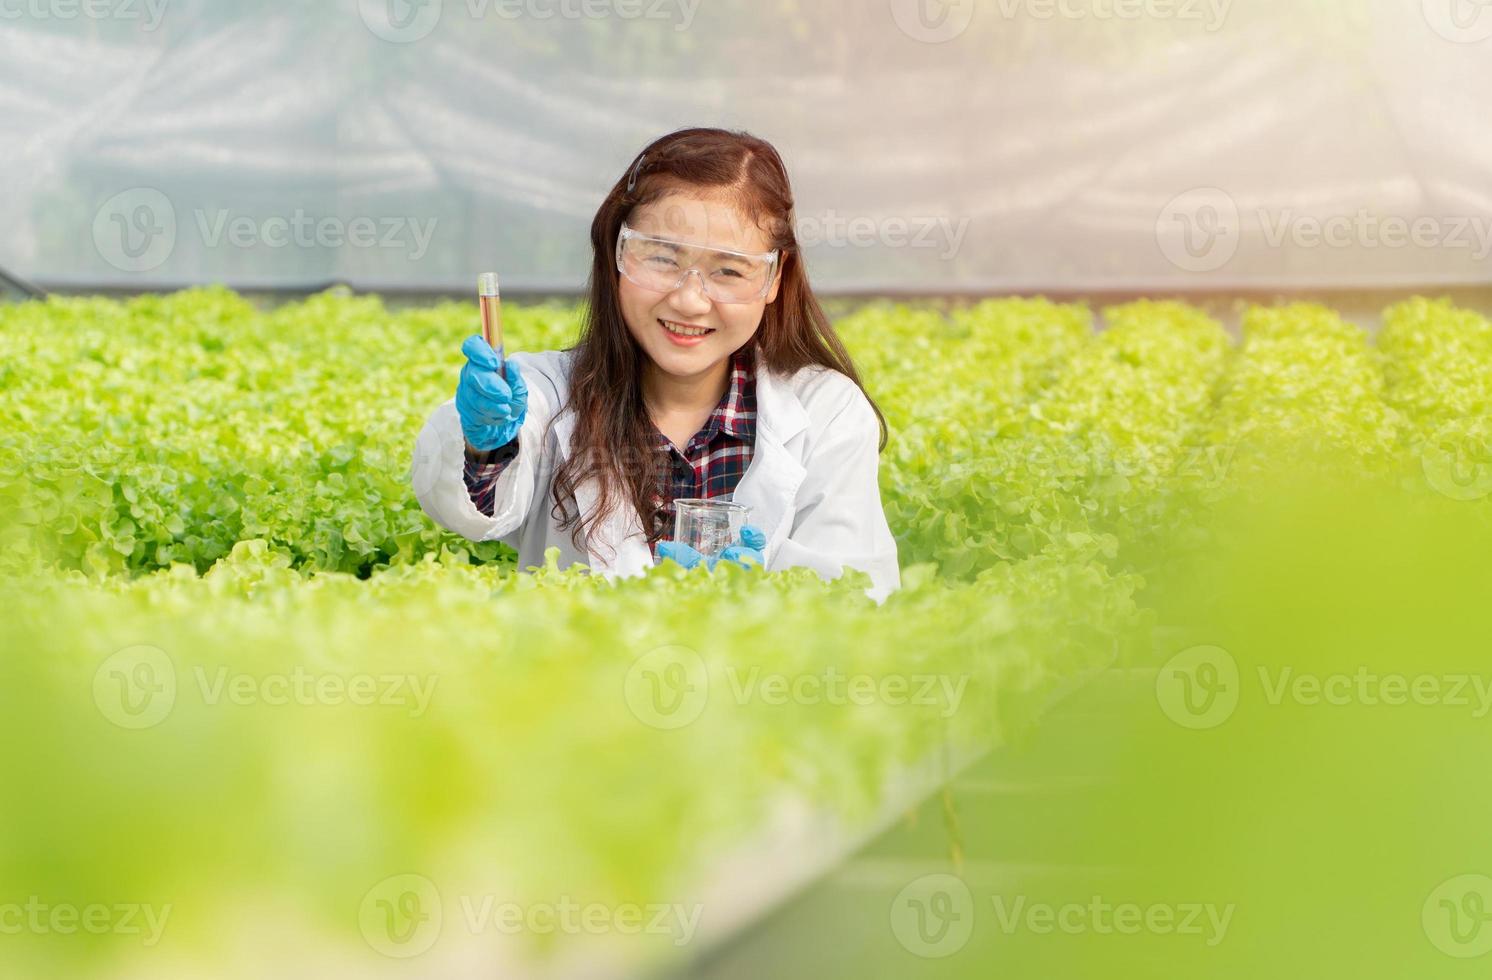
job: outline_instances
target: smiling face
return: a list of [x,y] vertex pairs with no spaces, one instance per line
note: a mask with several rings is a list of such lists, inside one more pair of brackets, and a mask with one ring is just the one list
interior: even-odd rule
[[[723,369],[729,355],[750,341],[761,324],[765,307],[777,297],[780,284],[780,262],[766,295],[747,304],[719,304],[705,294],[700,276],[687,275],[683,284],[671,292],[650,291],[618,273],[620,305],[628,330],[659,372],[681,379],[705,378]],[[725,202],[673,193],[635,210],[626,223],[641,234],[704,246],[754,254],[768,252],[773,247],[766,233],[737,208]],[[665,327],[666,322],[677,325],[691,333],[706,327],[703,336],[681,336]]]

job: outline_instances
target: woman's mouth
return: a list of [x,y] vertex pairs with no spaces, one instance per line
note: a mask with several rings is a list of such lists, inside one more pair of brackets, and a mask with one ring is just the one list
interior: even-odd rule
[[702,342],[715,329],[659,319],[658,321],[670,341],[681,346],[694,346]]

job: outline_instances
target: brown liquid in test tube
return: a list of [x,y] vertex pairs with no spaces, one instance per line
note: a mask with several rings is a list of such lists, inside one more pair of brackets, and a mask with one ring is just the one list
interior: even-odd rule
[[498,355],[497,373],[505,378],[505,367],[501,323],[501,311],[498,275],[490,272],[480,275],[478,288],[483,337]]

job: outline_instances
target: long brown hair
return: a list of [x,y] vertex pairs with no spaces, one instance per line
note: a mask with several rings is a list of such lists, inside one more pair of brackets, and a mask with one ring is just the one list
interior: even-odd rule
[[[615,248],[621,225],[637,209],[674,192],[722,196],[763,228],[780,254],[781,281],[777,298],[765,307],[763,319],[748,346],[761,352],[765,366],[784,375],[808,365],[821,365],[839,371],[865,390],[848,354],[811,289],[796,239],[792,190],[783,162],[772,144],[746,133],[713,128],[689,128],[667,134],[645,148],[617,181],[600,206],[591,226],[593,260],[582,332],[576,344],[567,405],[577,415],[570,454],[552,480],[553,514],[581,551],[580,531],[589,536],[622,500],[631,500],[650,545],[666,535],[652,501],[661,475],[656,430],[644,406],[641,384],[644,353],[630,333],[621,314]],[[593,470],[600,479],[595,512],[583,518],[570,505],[576,488]],[[879,450],[887,443],[887,425],[879,408],[871,401],[880,429]]]

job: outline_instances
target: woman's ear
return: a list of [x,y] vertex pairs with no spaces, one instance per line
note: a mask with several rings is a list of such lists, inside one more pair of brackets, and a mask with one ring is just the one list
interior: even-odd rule
[[781,282],[782,271],[780,265],[774,275],[774,279],[765,300],[766,305],[773,303],[777,298]]

